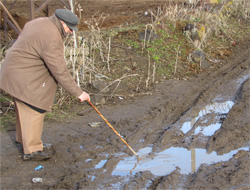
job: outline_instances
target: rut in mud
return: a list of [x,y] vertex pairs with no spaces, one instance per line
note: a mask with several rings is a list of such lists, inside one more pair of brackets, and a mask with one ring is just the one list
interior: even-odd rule
[[[250,189],[250,154],[249,150],[250,140],[249,132],[250,128],[250,40],[248,36],[244,41],[237,43],[233,50],[233,54],[219,64],[218,68],[212,68],[200,73],[197,77],[186,80],[167,80],[157,85],[149,92],[142,96],[133,98],[117,99],[115,105],[105,105],[96,107],[137,153],[140,158],[136,158],[130,150],[116,135],[93,109],[85,103],[82,106],[84,115],[73,120],[65,120],[61,122],[45,123],[43,137],[44,142],[53,143],[54,147],[53,156],[51,160],[44,162],[23,162],[22,157],[22,151],[15,144],[15,131],[11,130],[6,133],[1,133],[1,189],[138,189],[154,189],[158,190],[177,189]],[[165,1],[145,1],[137,0],[126,4],[124,0],[110,1],[81,1],[84,14],[83,19],[87,19],[105,12],[106,19],[102,27],[108,27],[126,22],[131,23],[137,22],[148,8],[155,8]],[[24,11],[27,7],[21,0],[14,11],[20,11],[20,17],[28,19],[28,15]],[[61,6],[60,1],[52,1],[51,12],[57,6]],[[40,184],[31,182],[34,177],[39,177],[43,180]],[[100,122],[100,126],[93,128],[89,124],[93,122]],[[33,171],[39,164],[45,168],[40,171]],[[86,29],[85,25],[81,25],[80,29]]]
[[[82,106],[87,109],[86,114],[74,121],[68,121],[59,123],[45,124],[43,136],[43,141],[53,143],[55,150],[53,158],[45,162],[22,162],[22,155],[15,145],[15,131],[8,131],[8,135],[1,133],[1,189],[32,189],[36,188],[43,189],[178,189],[250,189],[249,174],[250,168],[249,159],[250,155],[249,151],[250,105],[250,70],[250,37],[236,47],[232,56],[228,59],[221,63],[221,67],[214,71],[202,73],[196,78],[188,80],[168,80],[158,85],[147,95],[126,101],[120,100],[119,104],[107,106],[97,107],[100,111],[136,152],[141,157],[138,161],[134,155],[104,122],[95,111],[85,104]],[[30,181],[35,177],[41,177],[44,182],[35,184]],[[99,127],[93,128],[87,124],[93,122],[102,122]],[[43,165],[44,169],[40,171],[33,171],[37,165]]]

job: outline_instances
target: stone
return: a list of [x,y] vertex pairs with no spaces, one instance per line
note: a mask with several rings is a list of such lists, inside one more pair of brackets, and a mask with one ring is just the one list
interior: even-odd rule
[[191,30],[195,27],[194,24],[192,24],[188,23],[188,25],[187,23],[184,29],[184,31],[190,31],[191,33]]
[[208,69],[211,65],[211,64],[208,60],[204,59],[201,61],[201,67],[200,65],[201,69]]
[[91,85],[93,85],[91,86],[99,92],[101,91],[101,93],[108,93],[110,90],[110,88],[106,86],[108,86],[108,83],[104,81],[94,80],[96,81],[92,81]]
[[191,36],[190,37],[192,40],[193,41],[197,40],[200,41],[200,38],[199,33],[197,28],[193,28],[191,31]]
[[79,116],[83,116],[87,114],[93,110],[93,108],[91,107],[86,109],[85,109],[77,113]]
[[205,53],[204,55],[203,51],[199,50],[195,50],[192,55],[192,60],[197,63],[200,63],[204,58],[205,60]]
[[93,122],[88,124],[93,128],[100,127],[101,123],[102,122]]
[[147,41],[153,41],[159,38],[159,35],[158,35],[153,31],[149,29],[147,29],[146,32],[144,31],[139,34],[139,39],[142,41],[146,40]]
[[102,105],[106,103],[106,101],[104,97],[104,96],[97,94],[96,94],[91,97],[92,101],[95,105]]

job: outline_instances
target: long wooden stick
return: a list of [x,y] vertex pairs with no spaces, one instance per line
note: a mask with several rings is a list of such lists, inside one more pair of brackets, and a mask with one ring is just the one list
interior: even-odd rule
[[20,32],[23,30],[21,28],[12,16],[7,9],[2,3],[0,0],[0,5],[1,5],[3,9],[7,14],[10,18],[19,31]]
[[109,126],[116,134],[116,135],[120,137],[120,138],[127,146],[133,153],[134,154],[138,157],[137,153],[131,148],[128,144],[121,136],[112,126],[106,119],[97,109],[88,99],[87,101],[94,109],[102,118]]

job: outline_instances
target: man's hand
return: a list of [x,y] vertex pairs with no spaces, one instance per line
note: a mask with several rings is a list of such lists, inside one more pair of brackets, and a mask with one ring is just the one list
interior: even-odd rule
[[90,101],[90,97],[88,93],[84,92],[82,92],[82,93],[78,98],[80,102],[82,102],[88,100]]

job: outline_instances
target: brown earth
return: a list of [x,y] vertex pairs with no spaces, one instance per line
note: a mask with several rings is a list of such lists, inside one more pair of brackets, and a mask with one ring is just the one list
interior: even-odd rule
[[[118,26],[125,23],[136,23],[141,22],[145,19],[144,13],[150,9],[155,10],[158,6],[165,5],[167,1],[165,0],[151,1],[153,0],[138,0],[134,1],[130,0],[86,0],[78,0],[75,4],[76,13],[80,19],[79,30],[87,30],[87,25],[83,22],[91,18],[93,18],[102,19],[100,27],[104,28],[107,27]],[[12,15],[16,20],[22,29],[26,21],[30,20],[30,6],[27,0],[18,0],[12,7],[14,0],[6,1],[6,6],[8,9],[11,7],[10,11]],[[55,9],[60,8],[65,8],[65,6],[60,0],[49,2],[49,15],[54,13]],[[36,13],[35,17],[46,16],[46,12],[43,10]],[[37,0],[35,3],[36,8],[44,3],[46,1]],[[1,22],[3,28],[3,11],[0,17],[2,17]],[[180,0],[176,1],[177,2],[182,1]],[[82,11],[78,10],[82,9]]]
[[[89,105],[83,104],[83,115],[73,119],[44,124],[43,141],[53,143],[54,147],[53,157],[49,160],[44,162],[23,162],[21,150],[14,143],[16,131],[10,130],[6,133],[1,133],[1,189],[157,189],[161,190],[166,189],[250,189],[250,157],[249,146],[250,138],[249,134],[250,124],[250,70],[250,40],[249,35],[233,48],[232,55],[223,61],[220,66],[201,73],[196,77],[185,80],[166,80],[154,86],[147,94],[128,99],[115,99],[116,104],[105,105],[98,107],[100,111],[129,144],[140,155],[138,160],[134,155]],[[124,1],[103,1],[103,4],[97,1],[84,1],[82,8],[86,16],[90,17],[97,12],[108,14],[111,21],[116,25],[131,17],[136,20],[138,15],[149,8],[158,6],[160,2],[150,1],[139,1],[135,3]],[[89,127],[91,122],[101,122],[100,126],[95,128]],[[32,178],[39,177],[43,179],[42,183],[33,183]],[[214,124],[220,124],[219,128],[209,135]],[[44,169],[40,171],[33,171],[39,165],[43,165]],[[219,160],[222,155],[230,155],[224,160]],[[148,153],[145,148],[152,148]],[[162,155],[166,150],[173,150]],[[189,165],[191,161],[192,171]]]

